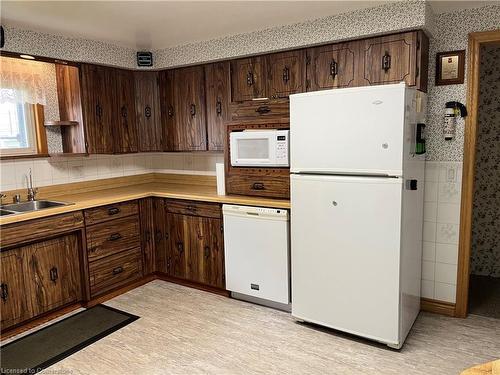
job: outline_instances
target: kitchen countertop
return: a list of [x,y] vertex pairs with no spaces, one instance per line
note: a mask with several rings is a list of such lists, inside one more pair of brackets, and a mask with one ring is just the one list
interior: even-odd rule
[[50,200],[74,203],[70,205],[11,215],[0,217],[0,225],[3,225],[85,209],[124,201],[150,197],[157,197],[234,204],[290,209],[290,201],[288,200],[258,197],[231,195],[218,195],[215,186],[197,185],[177,183],[167,183],[153,182],[148,183],[119,187],[103,189],[99,189],[82,193],[51,196]]

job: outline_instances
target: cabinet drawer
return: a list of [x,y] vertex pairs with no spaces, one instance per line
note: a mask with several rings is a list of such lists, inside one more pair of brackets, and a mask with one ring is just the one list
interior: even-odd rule
[[290,188],[289,177],[288,175],[282,176],[262,176],[240,175],[233,175],[231,176],[226,176],[226,187],[227,193],[232,194],[259,196],[281,198],[286,199],[290,197]]
[[141,248],[136,248],[128,251],[106,257],[90,263],[89,267],[90,281],[91,296],[94,297],[122,285],[135,280],[142,276],[142,269]]
[[136,200],[132,201],[124,202],[88,209],[84,211],[85,219],[87,225],[90,225],[131,215],[138,214],[138,204]]
[[211,203],[191,201],[167,200],[167,212],[188,215],[208,217],[217,218],[221,218],[221,208],[219,204],[215,203]]
[[231,103],[230,107],[231,117],[232,121],[243,120],[251,120],[265,118],[289,118],[289,103],[288,99],[282,99],[273,101],[265,100],[251,101],[239,103]]
[[136,215],[96,224],[87,228],[87,239],[88,259],[91,261],[132,248],[140,247],[140,232],[139,217]]

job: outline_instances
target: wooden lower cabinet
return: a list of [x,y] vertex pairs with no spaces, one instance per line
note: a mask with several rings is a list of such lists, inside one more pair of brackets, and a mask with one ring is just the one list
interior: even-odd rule
[[29,318],[32,316],[31,307],[27,297],[27,290],[25,277],[26,273],[24,254],[27,250],[27,246],[2,252],[0,256],[1,265],[0,270],[0,284],[1,298],[0,305],[1,329],[11,326]]
[[81,291],[79,259],[79,243],[77,235],[73,234],[37,243],[31,246],[28,257],[28,265],[29,283],[31,287],[32,303],[33,314],[38,315],[53,309],[78,300],[81,298]]
[[[167,260],[167,273],[171,276],[184,279],[218,288],[225,288],[224,263],[224,253],[222,229],[222,222],[219,205],[212,204],[213,209],[218,209],[219,217],[214,217],[213,211],[206,208],[207,203],[201,203],[201,207],[197,210],[196,203],[189,202],[171,201],[166,201],[168,215],[166,219],[168,229]],[[192,208],[190,214],[177,213],[182,205]],[[172,204],[172,212],[168,209]]]
[[62,236],[14,249],[4,251],[1,255],[1,314],[1,328],[4,329],[17,324],[23,321],[65,305],[82,300],[82,289],[80,267],[80,242],[77,234],[70,234]]

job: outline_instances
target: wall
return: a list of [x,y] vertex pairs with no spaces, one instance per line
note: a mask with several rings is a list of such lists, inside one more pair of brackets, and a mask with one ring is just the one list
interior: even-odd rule
[[455,140],[445,141],[442,135],[442,124],[444,104],[448,101],[459,101],[466,104],[466,81],[459,85],[435,86],[435,57],[437,52],[467,49],[469,32],[498,29],[500,24],[500,6],[491,5],[485,7],[454,12],[435,16],[434,37],[430,41],[429,77],[427,132],[427,154],[424,213],[424,232],[422,274],[422,296],[429,298],[455,303],[458,256],[458,243],[464,128],[464,119],[459,119]]
[[4,192],[10,190],[27,188],[27,175],[31,167],[33,171],[34,183],[36,187],[116,177],[154,172],[161,173],[183,173],[192,174],[215,175],[215,162],[223,162],[223,155],[219,153],[200,153],[196,154],[184,153],[140,153],[138,154],[116,155],[92,155],[88,157],[48,158],[19,159],[12,161],[2,161],[0,165],[0,191]]
[[474,197],[473,206],[471,274],[500,277],[500,169],[500,62],[500,45],[486,45],[481,48],[479,96],[478,131],[476,153]]

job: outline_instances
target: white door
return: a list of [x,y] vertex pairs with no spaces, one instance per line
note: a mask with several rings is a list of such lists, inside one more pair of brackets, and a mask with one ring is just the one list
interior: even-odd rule
[[395,84],[370,87],[338,89],[292,95],[290,97],[290,107],[291,171],[295,173],[304,173],[376,174],[398,176],[402,175],[404,115],[405,111],[405,84]]
[[400,178],[291,175],[291,235],[292,315],[300,319],[388,343],[397,344],[399,317],[399,287],[401,198],[402,184]]

